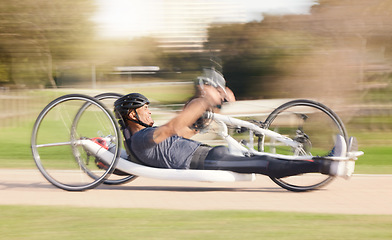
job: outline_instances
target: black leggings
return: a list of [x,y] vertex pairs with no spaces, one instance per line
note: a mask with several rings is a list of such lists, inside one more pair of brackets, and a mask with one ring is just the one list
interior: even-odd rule
[[215,170],[226,170],[241,173],[256,173],[278,178],[296,175],[304,173],[318,172],[328,172],[323,169],[324,167],[322,163],[316,160],[314,161],[300,161],[280,159],[267,156],[252,156],[248,157],[242,156],[237,156],[230,154],[228,148],[224,146],[218,146],[209,150],[202,167],[199,160],[198,169]]

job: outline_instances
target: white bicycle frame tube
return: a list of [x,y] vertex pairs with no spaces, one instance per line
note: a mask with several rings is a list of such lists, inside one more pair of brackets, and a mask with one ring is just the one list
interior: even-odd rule
[[[287,137],[275,132],[268,129],[264,129],[252,123],[242,120],[228,116],[215,113],[210,113],[208,117],[212,119],[221,127],[219,134],[227,143],[231,154],[240,155],[245,155],[249,154],[258,155],[271,155],[276,156],[280,154],[267,153],[263,152],[259,152],[253,149],[253,147],[246,148],[231,136],[229,135],[228,130],[228,125],[238,127],[238,128],[243,127],[249,129],[249,134],[250,146],[253,146],[253,134],[258,134],[270,137],[282,143],[295,149],[302,147],[302,144],[291,139],[292,138]],[[285,155],[281,155],[282,158],[286,159],[289,157]],[[308,159],[309,156],[302,157]]]
[[[253,147],[253,134],[255,133],[270,137],[277,141],[282,143],[295,149],[301,148],[302,144],[288,137],[287,137],[268,129],[264,129],[250,122],[242,120],[228,116],[210,112],[208,117],[212,119],[221,126],[221,130],[217,133],[227,142],[229,150],[231,154],[245,156],[250,154],[253,155],[265,155],[270,156],[276,158],[288,160],[309,160],[314,157],[310,155],[303,155],[299,156],[291,155],[285,155],[273,153],[262,152],[256,151]],[[245,147],[231,136],[228,133],[228,125],[238,127],[244,127],[249,130],[250,148]],[[356,160],[358,156],[364,155],[362,154],[364,153],[360,151],[348,152],[346,157],[335,157],[333,156],[323,157],[332,160]]]
[[[136,176],[165,180],[176,180],[191,181],[214,182],[226,182],[249,181],[255,181],[255,174],[253,173],[245,174],[228,171],[216,170],[205,170],[183,169],[176,169],[158,168],[150,167],[134,163],[120,157],[118,162],[116,168],[120,170]],[[95,143],[90,140],[80,140],[78,143],[82,145],[87,150],[94,155],[105,161],[108,164],[113,160],[114,154],[96,143]]]

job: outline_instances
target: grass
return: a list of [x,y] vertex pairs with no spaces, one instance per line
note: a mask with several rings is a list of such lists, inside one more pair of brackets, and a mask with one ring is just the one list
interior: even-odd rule
[[371,173],[375,174],[382,173],[387,173],[392,174],[392,163],[391,159],[392,153],[392,147],[388,146],[369,146],[362,149],[366,154],[360,157],[356,164],[356,173]]
[[[35,119],[42,108],[40,105],[45,105],[56,97],[66,94],[78,92],[85,93],[86,91],[75,89],[60,89],[56,90],[42,90],[30,91],[30,95],[41,99],[33,109],[37,109],[35,114],[30,115],[20,127],[4,127],[0,128],[1,132],[0,145],[0,163],[1,168],[35,168],[30,149],[30,139],[33,126]],[[349,134],[357,137],[360,145],[360,149],[366,154],[358,159],[356,173],[375,173],[392,174],[392,161],[390,160],[392,155],[392,131],[377,131],[366,130],[360,131],[355,129],[355,125],[348,126]],[[132,92],[139,92],[146,93],[147,97],[161,104],[185,102],[193,93],[193,87],[190,83],[189,85],[155,86],[137,86],[130,89],[112,89],[104,91],[125,93]],[[97,90],[96,94],[105,90]],[[90,96],[96,93],[89,92]],[[59,127],[53,131],[55,134]]]
[[[159,86],[140,86],[129,89],[108,89],[92,91],[87,92],[79,89],[38,90],[33,90],[25,93],[34,99],[34,104],[30,108],[36,113],[29,116],[24,120],[24,124],[19,124],[19,127],[1,127],[0,150],[0,168],[33,168],[35,167],[30,148],[30,140],[34,122],[39,113],[49,102],[62,95],[73,93],[78,93],[91,95],[95,95],[101,92],[116,92],[125,94],[131,92],[139,92],[146,93],[146,96],[155,102],[162,104],[177,103],[184,102],[192,96],[193,91],[193,87],[192,83],[187,85]],[[59,130],[54,129],[53,133]]]
[[[0,239],[76,239],[181,239],[297,239],[301,240],[312,239],[344,239],[348,240],[375,239],[392,239],[392,215],[345,215],[294,213],[251,211],[184,211],[131,209],[94,208],[32,206],[0,206]],[[348,131],[359,139],[360,149],[366,153],[357,162],[356,173],[373,173],[392,174],[392,132]],[[30,140],[34,119],[18,127],[1,128],[0,149],[0,168],[35,168],[30,149]],[[161,87],[152,87],[148,89],[149,98],[167,103],[182,102],[190,96],[188,88],[184,93],[184,89],[168,87],[163,91]],[[68,93],[66,89],[59,92],[36,92],[38,96],[51,100],[58,96]],[[147,92],[145,88],[123,89],[122,93],[133,92]],[[169,96],[161,93],[170,91]]]
[[35,166],[33,161],[31,152],[30,147],[30,141],[32,130],[33,123],[29,123],[19,127],[3,128],[1,129],[2,135],[0,142],[0,163],[2,168],[31,168]]
[[[388,140],[392,138],[392,132],[375,133],[369,132],[352,132],[352,135],[357,136],[360,144],[359,149],[365,152],[365,155],[360,157],[357,162],[356,173],[383,174],[392,174],[392,163],[391,159],[392,153],[392,146]],[[0,138],[0,163],[1,168],[35,168],[35,164],[32,158],[30,147],[30,139],[32,130],[33,122],[29,122],[20,127],[1,128],[3,138]]]
[[390,228],[392,223],[392,216],[312,214],[253,211],[198,211],[123,209],[82,208],[71,207],[11,206],[0,206],[0,235],[5,239],[42,239],[81,239],[85,240],[92,239],[96,240],[101,239],[198,239],[298,239],[302,240],[311,239],[344,239],[349,240],[374,239],[392,239]]

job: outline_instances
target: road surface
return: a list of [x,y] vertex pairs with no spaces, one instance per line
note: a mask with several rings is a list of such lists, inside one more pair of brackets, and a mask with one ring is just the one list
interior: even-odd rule
[[349,180],[337,179],[320,190],[302,193],[289,192],[276,185],[268,178],[264,176],[257,176],[256,181],[250,182],[218,183],[171,181],[166,181],[143,178],[138,178],[132,182],[117,186],[101,185],[94,189],[82,192],[68,192],[54,187],[36,170],[0,169],[0,205],[34,205],[90,207],[175,209],[186,210],[255,210],[345,214],[392,214],[392,175],[355,175]]

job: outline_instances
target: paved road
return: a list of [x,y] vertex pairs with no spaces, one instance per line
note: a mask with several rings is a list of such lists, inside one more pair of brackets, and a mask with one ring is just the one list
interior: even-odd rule
[[349,180],[337,179],[321,190],[303,193],[293,193],[280,188],[266,177],[260,176],[253,182],[217,183],[170,181],[155,180],[143,178],[139,178],[132,182],[123,185],[115,186],[102,185],[95,189],[83,192],[68,192],[54,187],[44,179],[37,170],[16,170],[0,169],[0,204],[43,205],[90,207],[135,208],[177,209],[196,210],[217,210],[230,209],[305,212],[328,213],[361,214],[392,214],[392,175],[355,175]]

